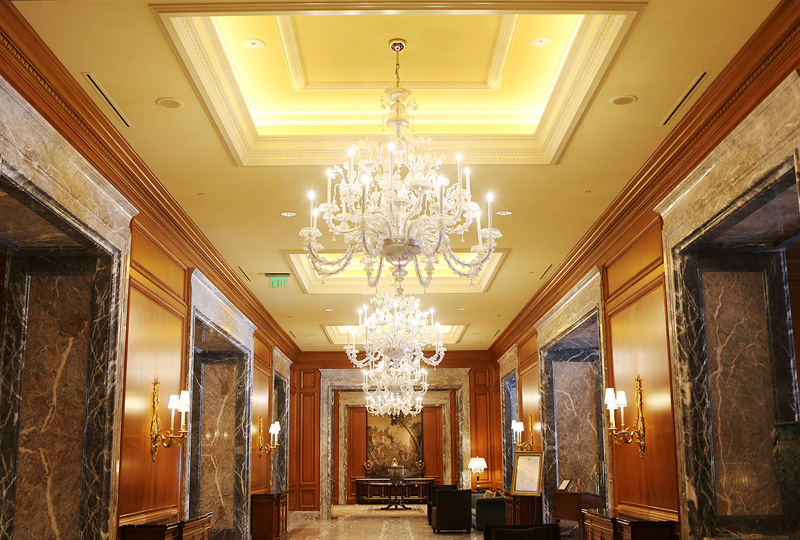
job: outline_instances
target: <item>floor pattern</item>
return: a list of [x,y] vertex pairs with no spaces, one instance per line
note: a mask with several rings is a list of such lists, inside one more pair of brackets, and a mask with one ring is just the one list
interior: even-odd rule
[[292,540],[333,539],[360,540],[418,540],[423,539],[457,537],[466,540],[483,540],[483,533],[473,530],[471,534],[458,532],[435,534],[427,522],[425,505],[412,505],[409,510],[380,510],[381,506],[365,505],[335,505],[332,510],[332,520],[308,519],[290,519],[288,539]]

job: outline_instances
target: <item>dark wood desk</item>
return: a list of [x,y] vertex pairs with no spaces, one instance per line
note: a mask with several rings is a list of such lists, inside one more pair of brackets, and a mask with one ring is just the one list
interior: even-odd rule
[[584,540],[584,518],[583,509],[588,509],[605,508],[606,502],[605,498],[592,493],[584,492],[580,492],[554,491],[554,496],[553,519],[563,519],[577,522],[579,526],[580,538]]
[[180,520],[176,518],[152,523],[123,525],[120,529],[122,540],[209,540],[212,512],[210,512],[202,516],[186,520]]
[[675,522],[663,520],[649,520],[636,518],[611,511],[594,509],[583,510],[585,525],[585,532],[587,540],[672,540]]
[[[397,496],[397,493],[391,485],[388,478],[361,478],[355,480],[356,486],[356,504],[386,504]],[[428,488],[434,484],[436,478],[406,478],[402,487],[402,498],[404,503],[409,504],[425,504],[427,500]]]

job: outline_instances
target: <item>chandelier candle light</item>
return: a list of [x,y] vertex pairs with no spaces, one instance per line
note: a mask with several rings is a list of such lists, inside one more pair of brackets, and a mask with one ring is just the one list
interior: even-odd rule
[[[428,389],[427,372],[422,368],[423,363],[434,367],[441,363],[446,350],[442,337],[442,328],[433,321],[433,310],[423,311],[419,309],[419,299],[411,295],[402,294],[399,287],[394,295],[380,293],[371,299],[374,309],[371,313],[368,306],[359,309],[359,327],[354,331],[348,332],[348,343],[345,349],[348,357],[355,366],[361,368],[364,376],[362,387],[368,398],[367,409],[371,414],[396,416],[400,414],[417,415],[422,409],[421,401]],[[363,343],[364,356],[360,358],[357,343]],[[433,347],[433,353],[426,357],[424,349]]]
[[[457,179],[454,183],[440,174],[444,156],[433,151],[432,139],[414,135],[412,111],[417,109],[411,90],[400,87],[399,54],[406,46],[405,40],[392,39],[389,46],[396,54],[396,86],[386,89],[381,106],[388,112],[385,123],[391,133],[387,141],[359,141],[349,149],[347,161],[340,166],[336,165],[327,171],[327,200],[315,208],[313,191],[309,193],[310,205],[309,227],[303,228],[300,233],[313,266],[321,277],[336,275],[348,266],[355,254],[360,251],[370,287],[377,286],[385,262],[393,267],[392,276],[400,284],[407,274],[406,266],[413,262],[420,285],[428,287],[440,254],[450,269],[459,276],[475,278],[494,252],[496,240],[503,235],[492,227],[492,195],[488,196],[488,213],[487,228],[481,229],[479,205],[472,200],[470,170],[462,165],[461,154],[456,155]],[[317,214],[321,215],[335,241],[340,236],[348,248],[341,257],[329,259],[322,255],[323,246],[318,239],[323,235],[317,227]],[[450,243],[450,235],[463,237],[477,220],[477,242],[470,247],[471,257],[461,257],[455,254]]]

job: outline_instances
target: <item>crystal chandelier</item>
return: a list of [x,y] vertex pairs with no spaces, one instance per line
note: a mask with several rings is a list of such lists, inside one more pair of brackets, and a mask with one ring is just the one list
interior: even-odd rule
[[[359,311],[359,327],[354,331],[348,332],[348,343],[345,350],[352,363],[363,370],[364,378],[362,388],[368,397],[367,410],[372,414],[397,416],[398,414],[413,415],[419,413],[422,408],[421,401],[428,388],[427,373],[422,367],[423,363],[434,367],[441,363],[446,349],[443,343],[441,327],[433,322],[433,310],[423,311],[419,309],[420,300],[412,295],[403,294],[399,287],[394,295],[380,293],[371,299],[374,309],[371,313],[367,305]],[[360,359],[357,344],[362,342],[365,355]],[[425,355],[424,349],[432,347],[433,351],[429,357]]]
[[[328,170],[327,201],[314,208],[314,194],[310,193],[312,213],[309,226],[300,232],[314,268],[322,278],[344,271],[356,253],[362,253],[369,286],[376,287],[385,262],[393,268],[392,275],[399,284],[407,274],[406,266],[413,262],[420,285],[428,287],[440,254],[449,268],[459,276],[474,278],[493,254],[500,232],[492,227],[492,197],[489,193],[487,228],[481,228],[481,209],[472,199],[469,168],[462,167],[461,154],[457,156],[457,180],[452,182],[440,174],[443,156],[433,151],[431,139],[414,134],[411,112],[417,108],[411,91],[400,86],[399,54],[405,47],[405,40],[392,39],[389,46],[396,54],[396,86],[386,89],[382,102],[390,135],[387,141],[359,141],[348,150],[349,160]],[[322,234],[316,226],[320,213],[334,240],[341,237],[348,248],[340,258],[326,258],[322,253],[324,248],[319,240]],[[471,256],[459,257],[452,249],[450,236],[460,236],[462,242],[473,221],[477,221],[477,242],[470,248]]]

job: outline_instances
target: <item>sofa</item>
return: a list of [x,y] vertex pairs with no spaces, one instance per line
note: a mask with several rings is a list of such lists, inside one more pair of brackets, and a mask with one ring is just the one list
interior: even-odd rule
[[427,514],[428,524],[431,525],[432,513],[432,509],[435,505],[435,497],[436,491],[441,489],[448,490],[453,490],[457,489],[457,484],[446,484],[444,485],[433,485],[429,486],[427,494]]
[[505,498],[499,493],[495,493],[491,491],[483,493],[472,493],[472,506],[471,510],[472,516],[472,526],[479,531],[483,531],[485,525],[501,525],[505,524]]

